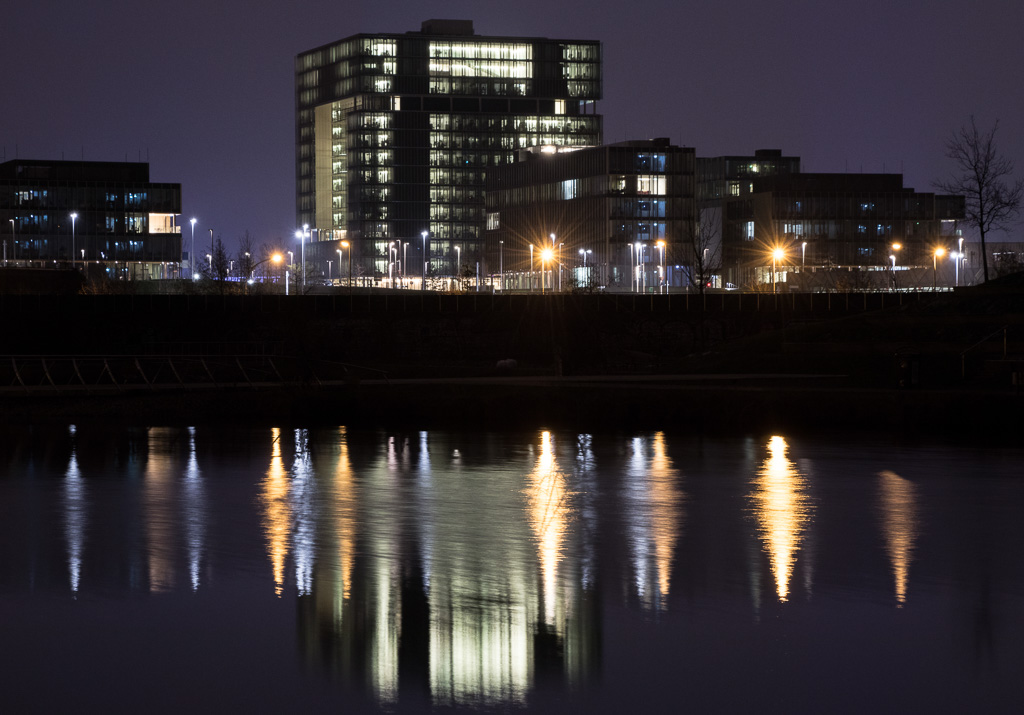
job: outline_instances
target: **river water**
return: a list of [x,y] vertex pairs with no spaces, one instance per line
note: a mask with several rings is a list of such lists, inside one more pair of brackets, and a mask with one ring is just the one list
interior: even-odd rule
[[14,428],[0,436],[0,625],[3,641],[0,705],[8,712],[102,710],[110,712],[317,709],[402,712],[457,709],[605,712],[1016,712],[1024,694],[1024,450],[989,445],[905,443],[882,438],[773,435],[715,438],[656,432],[635,434],[395,432],[335,429],[119,428],[79,425],[57,428]]

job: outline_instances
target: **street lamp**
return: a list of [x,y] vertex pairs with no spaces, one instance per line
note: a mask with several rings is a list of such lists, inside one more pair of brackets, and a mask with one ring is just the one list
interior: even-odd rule
[[306,284],[306,267],[304,253],[304,243],[306,238],[309,237],[309,224],[303,224],[303,234],[301,244],[302,277],[302,285],[303,293],[305,292]]
[[554,254],[553,249],[543,249],[541,252],[541,259],[542,265],[541,278],[542,294],[544,293],[545,287],[545,279],[544,281],[545,273],[545,263],[550,261]]
[[[258,262],[250,267],[250,278],[246,281],[247,286],[255,284],[254,273],[255,275],[255,269],[265,263],[270,262],[280,264],[284,257],[279,253],[274,253],[268,258]],[[250,255],[247,251],[245,256],[249,257]]]
[[351,292],[352,280],[352,252],[350,243],[346,240],[344,240],[340,243],[343,249],[348,249],[348,282],[349,292]]
[[785,254],[783,249],[777,248],[772,251],[772,280],[773,294],[776,293],[776,282],[777,262],[783,258]]
[[530,265],[529,288],[530,292],[534,291],[533,290],[534,264],[534,246],[532,243],[529,245],[530,251],[530,258],[531,256]]
[[643,291],[640,285],[644,278],[643,271],[643,254],[640,252],[644,245],[638,241],[634,245],[637,250],[637,293],[642,293]]
[[665,279],[664,256],[665,248],[666,244],[664,240],[659,240],[656,245],[660,250],[659,284],[659,292],[664,292]]
[[937,291],[937,260],[945,255],[945,250],[942,246],[935,249],[933,256],[933,291]]
[[805,257],[807,242],[803,240],[801,247],[801,269],[803,270],[805,266]]
[[69,215],[72,221],[72,245],[71,256],[72,266],[74,269],[75,263],[75,225],[78,214],[73,212]]
[[426,250],[426,242],[428,235],[428,231],[425,230],[421,232],[422,250],[423,261],[422,261],[421,284],[421,290],[425,290],[425,280],[427,269],[427,264],[428,260]]
[[500,279],[499,284],[502,291],[504,290],[503,271],[503,240],[499,240],[499,271]]
[[194,217],[190,219],[191,229],[191,238],[190,261],[190,268],[192,273],[195,274],[194,258],[195,252],[194,233],[195,225],[198,220]]
[[10,221],[12,228],[12,239],[13,243],[12,250],[12,256],[16,263],[17,259],[16,250],[17,246],[16,233],[15,222],[13,218],[8,220]]
[[457,279],[461,269],[461,247],[456,245],[455,249],[457,254],[456,269],[455,273]]

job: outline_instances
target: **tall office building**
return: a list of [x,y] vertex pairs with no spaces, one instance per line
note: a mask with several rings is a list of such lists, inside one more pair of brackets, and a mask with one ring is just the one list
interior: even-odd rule
[[355,276],[383,278],[402,276],[449,276],[481,259],[484,222],[484,183],[488,168],[514,163],[518,150],[535,145],[586,146],[602,142],[602,118],[595,111],[602,93],[600,42],[474,35],[472,21],[432,20],[423,23],[420,31],[401,34],[361,34],[302,53],[296,59],[296,174],[297,224],[309,228],[308,256],[316,266],[334,258],[353,262]]

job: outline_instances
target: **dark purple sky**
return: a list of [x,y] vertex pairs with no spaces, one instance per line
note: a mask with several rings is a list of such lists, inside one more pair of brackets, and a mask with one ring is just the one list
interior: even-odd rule
[[8,4],[0,46],[0,138],[5,158],[124,160],[150,159],[152,180],[182,183],[184,217],[198,217],[197,236],[212,227],[231,246],[248,229],[258,242],[294,233],[294,117],[293,58],[298,52],[360,32],[405,32],[431,17],[473,19],[477,33],[601,40],[605,51],[604,99],[598,106],[605,119],[605,141],[662,136],[697,149],[699,155],[746,154],[757,148],[776,148],[802,157],[804,171],[904,171],[907,185],[922,191],[951,168],[942,147],[950,132],[974,115],[983,127],[1000,120],[999,145],[1024,176],[1024,96],[1019,79],[1024,66],[1024,5],[1017,0],[988,0],[976,3],[917,0],[686,3],[672,0],[565,2],[519,0],[515,2],[343,1],[182,0],[172,3],[35,0]]

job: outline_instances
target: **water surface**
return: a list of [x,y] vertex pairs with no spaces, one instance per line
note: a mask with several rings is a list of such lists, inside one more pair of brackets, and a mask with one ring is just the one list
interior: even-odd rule
[[354,432],[344,429],[120,429],[78,426],[13,429],[0,437],[0,616],[4,646],[0,700],[8,711],[102,708],[108,711],[325,708],[399,712],[456,708],[555,711],[1011,712],[1024,694],[1024,450],[766,435],[729,439],[673,434]]

